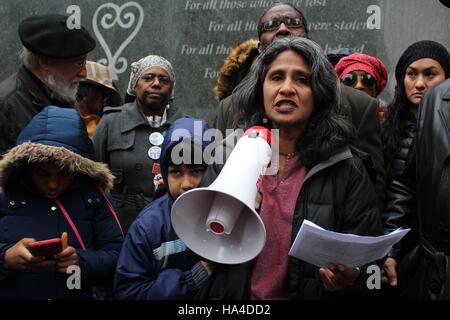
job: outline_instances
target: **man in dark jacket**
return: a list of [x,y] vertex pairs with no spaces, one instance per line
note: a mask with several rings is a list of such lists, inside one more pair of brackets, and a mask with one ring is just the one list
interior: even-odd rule
[[64,107],[70,107],[74,105],[79,82],[86,77],[86,65],[87,53],[94,49],[96,43],[87,30],[82,27],[78,29],[69,29],[66,24],[67,16],[61,15],[39,15],[30,17],[21,22],[19,26],[19,36],[24,47],[21,57],[21,64],[19,71],[0,83],[0,157],[13,146],[20,131],[27,125],[30,120],[46,106],[51,105],[56,105]]
[[[344,109],[348,110],[348,117],[355,129],[355,138],[353,145],[368,154],[371,159],[368,159],[368,165],[374,169],[372,174],[376,173],[376,181],[375,186],[378,202],[378,206],[382,208],[385,196],[385,174],[379,122],[377,113],[378,107],[377,101],[358,91],[341,84],[341,102]],[[302,12],[290,4],[277,3],[266,10],[260,18],[258,30],[260,52],[266,48],[274,39],[285,36],[308,37],[307,22]],[[217,112],[214,126],[218,129],[225,135],[227,129],[236,129],[236,117],[239,112],[240,106],[235,105],[233,101],[233,94],[220,101],[219,108]],[[254,59],[254,55],[249,55],[249,58]]]

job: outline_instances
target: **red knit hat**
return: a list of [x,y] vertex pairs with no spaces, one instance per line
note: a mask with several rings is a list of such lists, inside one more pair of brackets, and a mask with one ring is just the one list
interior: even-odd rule
[[354,53],[350,55],[342,58],[336,65],[335,68],[340,80],[347,74],[353,71],[358,71],[358,70],[366,72],[376,78],[377,82],[377,96],[386,87],[387,81],[387,70],[385,66],[381,60],[375,57],[369,55],[358,53]]

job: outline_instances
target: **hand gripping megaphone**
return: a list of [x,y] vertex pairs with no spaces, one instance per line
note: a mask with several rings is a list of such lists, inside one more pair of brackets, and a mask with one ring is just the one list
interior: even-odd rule
[[257,191],[256,183],[263,169],[268,166],[271,159],[271,134],[268,129],[261,127],[250,127],[238,141],[219,175],[209,187],[190,190],[183,194],[174,202],[171,213],[171,219],[174,230],[187,247],[200,256],[210,261],[225,264],[237,264],[249,261],[256,257],[264,247],[266,236],[264,224],[254,208]]

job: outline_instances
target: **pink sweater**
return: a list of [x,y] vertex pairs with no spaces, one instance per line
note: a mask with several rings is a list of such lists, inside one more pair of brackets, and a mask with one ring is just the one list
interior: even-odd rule
[[251,279],[251,287],[252,299],[256,299],[260,300],[265,299],[288,299],[288,253],[291,243],[291,236],[293,215],[299,193],[304,179],[307,173],[306,168],[300,164],[300,158],[298,154],[294,154],[287,157],[285,169],[285,176],[277,187],[277,176],[263,176],[261,180],[260,191],[262,194],[262,201],[260,215],[265,225],[267,235],[265,247],[256,260],[252,270]]

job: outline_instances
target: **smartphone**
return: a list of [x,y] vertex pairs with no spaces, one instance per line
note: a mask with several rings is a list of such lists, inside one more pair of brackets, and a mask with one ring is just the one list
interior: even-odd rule
[[27,245],[27,249],[30,251],[33,256],[45,256],[47,260],[52,260],[54,255],[57,254],[62,251],[62,243],[60,238],[53,238],[55,239],[51,239],[40,241],[34,242]]

